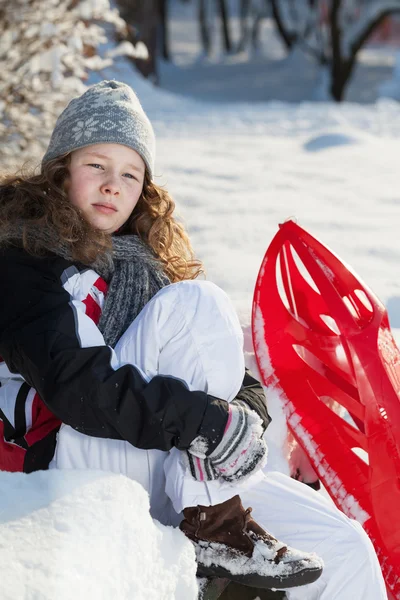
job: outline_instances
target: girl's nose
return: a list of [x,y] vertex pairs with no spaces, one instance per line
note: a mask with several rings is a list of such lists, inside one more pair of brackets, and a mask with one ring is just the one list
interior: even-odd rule
[[120,187],[117,178],[109,178],[107,181],[102,184],[100,189],[103,194],[109,195],[119,195],[120,191]]

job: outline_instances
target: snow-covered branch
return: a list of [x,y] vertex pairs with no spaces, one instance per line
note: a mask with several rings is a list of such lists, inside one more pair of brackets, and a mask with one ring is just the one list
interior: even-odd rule
[[[87,79],[89,71],[102,69],[112,64],[113,56],[121,54],[136,55],[136,50],[128,41],[104,56],[100,55],[99,46],[107,41],[106,27],[122,35],[127,25],[115,9],[110,8],[109,0],[0,0],[0,28],[2,32],[0,39],[0,161],[2,172],[14,168],[27,160],[38,161],[48,141],[51,130],[58,115],[72,97],[83,92],[85,87],[83,82]],[[142,55],[146,49],[138,48]]]

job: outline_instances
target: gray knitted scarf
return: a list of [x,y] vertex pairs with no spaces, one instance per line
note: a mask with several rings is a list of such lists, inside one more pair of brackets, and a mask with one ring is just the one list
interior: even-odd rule
[[[99,324],[99,328],[103,335],[106,343],[113,347],[135,318],[152,297],[163,287],[170,284],[170,280],[164,272],[152,249],[136,235],[114,236],[112,252],[102,254],[94,263],[87,265],[95,270],[109,284]],[[72,260],[70,247],[66,244],[55,240],[55,233],[49,229],[37,229],[29,231],[29,235],[33,235],[43,249],[47,250],[67,260]],[[0,245],[19,241],[22,237],[22,225],[13,228],[0,234]]]
[[163,271],[161,263],[157,260],[151,248],[136,235],[127,235],[113,238],[113,245],[111,269],[100,264],[92,266],[109,284],[99,324],[100,329],[107,344],[114,346],[121,336],[152,297],[163,287],[170,284],[170,280]]

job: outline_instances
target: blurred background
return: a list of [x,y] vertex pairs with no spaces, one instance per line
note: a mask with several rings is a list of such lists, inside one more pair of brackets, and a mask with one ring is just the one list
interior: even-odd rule
[[[254,281],[265,249],[283,220],[294,217],[353,266],[387,303],[393,325],[400,328],[400,282],[396,274],[400,257],[398,226],[400,219],[398,164],[400,125],[400,0],[12,0],[0,0],[0,162],[2,171],[12,171],[26,162],[39,164],[56,119],[71,98],[83,92],[91,84],[104,78],[124,80],[136,91],[155,128],[157,139],[156,182],[167,187],[176,201],[179,216],[186,222],[196,252],[205,263],[208,277],[224,288],[231,296],[244,324],[249,322]],[[90,121],[84,125],[90,135]]]
[[380,85],[392,74],[400,32],[399,3],[378,0],[151,0],[145,3],[128,0],[118,0],[119,10],[131,27],[132,41],[139,39],[144,41],[149,50],[150,60],[137,62],[138,69],[162,86],[173,91],[217,100],[254,101],[279,100],[293,102],[308,100],[334,100],[339,102],[345,99],[358,102],[372,102],[388,91]]
[[173,93],[210,101],[259,103],[271,100],[295,103],[306,101],[322,101],[372,103],[382,96],[400,99],[400,64],[398,48],[400,41],[400,1],[372,0],[110,0],[0,0],[0,90],[1,142],[0,157],[4,166],[13,161],[16,150],[29,157],[41,152],[56,116],[69,98],[81,92],[83,82],[88,83],[104,76],[129,78],[129,69],[156,85]]

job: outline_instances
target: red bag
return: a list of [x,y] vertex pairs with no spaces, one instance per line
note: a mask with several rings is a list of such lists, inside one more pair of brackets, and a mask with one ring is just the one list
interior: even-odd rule
[[385,307],[365,284],[329,250],[293,221],[288,221],[282,225],[268,248],[259,273],[254,294],[252,326],[254,346],[260,372],[266,385],[280,388],[289,427],[309,458],[312,465],[337,506],[346,514],[361,523],[374,544],[388,588],[396,600],[400,600],[400,353],[392,337]]

